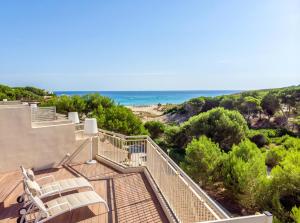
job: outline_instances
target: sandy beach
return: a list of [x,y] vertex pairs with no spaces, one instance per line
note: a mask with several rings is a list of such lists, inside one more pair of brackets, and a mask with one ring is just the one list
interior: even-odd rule
[[150,106],[144,105],[146,106],[125,106],[128,108],[132,110],[134,114],[135,114],[141,118],[143,122],[154,120],[156,120],[164,122],[165,120],[165,118],[163,114],[164,107],[163,106],[153,105],[148,105]]

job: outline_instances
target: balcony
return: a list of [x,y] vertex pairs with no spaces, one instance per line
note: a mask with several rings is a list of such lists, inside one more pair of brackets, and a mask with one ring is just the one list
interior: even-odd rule
[[[96,165],[78,164],[72,164],[67,167],[53,168],[36,172],[38,178],[50,174],[54,176],[56,180],[83,175],[92,178],[98,178],[90,181],[97,193],[106,200],[111,211],[107,212],[104,206],[100,205],[95,205],[73,211],[56,218],[49,222],[95,222],[111,223],[112,222],[168,222],[167,218],[162,209],[144,174],[142,173],[133,173],[123,174],[103,164],[97,163]],[[22,184],[17,183],[22,179],[18,171],[0,175],[0,197],[4,195],[6,190],[14,189],[6,198],[0,212],[0,222],[15,223],[18,216],[18,210],[22,207],[16,203],[16,199],[23,191]],[[28,217],[34,219],[35,215]]]
[[272,218],[271,214],[267,212],[253,216],[240,217],[236,218],[231,218],[227,212],[210,198],[201,188],[190,179],[188,175],[184,173],[181,169],[152,139],[147,136],[127,136],[102,130],[99,130],[98,139],[99,137],[98,156],[98,160],[120,170],[124,170],[142,169],[147,177],[155,192],[170,221],[175,220],[175,222],[224,222],[233,223],[237,222],[242,223],[266,223],[272,222]]
[[[23,134],[30,132],[24,138],[32,139],[26,145],[23,140],[19,147],[14,146],[20,141],[11,139],[8,144],[3,143],[7,139],[2,137],[3,149],[6,158],[1,160],[3,169],[17,169],[17,163],[37,167],[35,173],[40,176],[52,174],[57,179],[82,176],[91,182],[97,193],[107,201],[111,211],[107,212],[101,205],[95,205],[79,209],[55,218],[52,222],[172,222],[193,223],[197,222],[212,223],[222,222],[231,223],[272,223],[272,216],[267,212],[258,215],[232,218],[229,213],[212,199],[182,171],[180,167],[170,159],[158,145],[148,136],[128,136],[99,129],[98,134],[93,137],[94,157],[98,162],[94,165],[83,164],[78,158],[83,158],[91,141],[84,135],[81,125],[68,124],[60,123],[56,125],[48,125],[47,123],[57,123],[52,108],[46,108],[38,115],[26,108],[18,109],[13,108],[7,111],[2,111],[2,119],[8,123],[15,119],[16,114],[20,114],[18,120],[17,129],[5,129],[3,137],[10,131],[14,132],[21,129]],[[20,205],[16,203],[16,198],[22,193],[21,174],[17,171],[10,171],[0,175],[0,222],[16,222]],[[19,120],[23,120],[24,127],[20,124]],[[32,129],[28,128],[31,122]],[[35,127],[36,122],[40,127]],[[30,218],[34,219],[34,213]],[[9,168],[5,166],[10,164]]]

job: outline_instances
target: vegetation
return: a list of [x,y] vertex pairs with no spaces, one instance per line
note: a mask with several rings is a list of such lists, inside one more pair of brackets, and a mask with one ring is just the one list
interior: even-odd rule
[[291,222],[293,218],[297,217],[299,210],[297,210],[300,205],[300,164],[300,152],[298,151],[288,152],[288,153],[279,164],[274,167],[271,172],[269,177],[260,182],[259,189],[256,194],[257,194],[257,202],[258,206],[269,210],[283,222]]
[[280,102],[278,97],[274,93],[270,92],[262,98],[261,105],[263,110],[268,117],[269,119],[276,114],[276,113],[280,108]]
[[39,101],[43,99],[45,95],[46,96],[53,95],[53,94],[46,91],[45,90],[33,87],[10,87],[5,85],[1,85],[0,83],[0,100],[6,99],[11,100],[23,100],[28,101],[37,100]]
[[[221,148],[228,151],[232,145],[238,143],[245,138],[246,132],[248,129],[246,122],[243,117],[237,111],[233,111],[227,110],[223,108],[215,108],[208,111],[192,117],[186,122],[181,125],[173,138],[177,144],[177,147],[185,147],[194,137],[198,137],[201,135],[205,135],[213,140],[219,144]],[[174,138],[178,138],[177,140]]]
[[[203,135],[197,139],[193,139],[184,150],[185,157],[179,159],[181,166],[192,178],[196,182],[205,188],[225,188],[226,193],[236,202],[246,209],[248,213],[254,213],[260,211],[268,210],[274,214],[277,218],[277,222],[297,222],[299,217],[300,195],[300,139],[292,136],[286,135],[280,136],[280,131],[262,129],[264,130],[250,130],[246,137],[251,137],[258,134],[266,137],[268,143],[260,148],[254,143],[247,138],[243,140],[238,144],[232,146],[231,150],[226,153],[211,139]],[[173,126],[171,129],[176,132]]]
[[147,129],[149,133],[151,138],[153,139],[157,139],[158,138],[163,134],[165,129],[165,125],[162,123],[158,121],[149,121],[144,124],[144,125],[146,129]]
[[253,128],[281,128],[295,133],[299,133],[300,99],[300,86],[292,86],[292,87],[273,89],[268,90],[248,91],[237,94],[218,96],[220,97],[201,97],[192,99],[176,107],[171,108],[165,113],[178,114],[178,117],[184,117],[186,121],[191,117],[210,110],[217,107],[222,107],[226,109],[239,111],[247,121],[248,125]]
[[[185,172],[191,176],[194,180],[196,182],[203,186],[209,184],[210,184],[214,181],[219,178],[220,174],[220,165],[225,157],[225,154],[220,150],[219,146],[210,139],[205,136],[202,136],[198,139],[193,139],[191,143],[190,142],[186,148],[186,153],[185,160],[181,164],[181,166]],[[198,171],[205,169],[207,171]]]
[[98,94],[91,94],[83,96],[65,96],[53,97],[50,99],[42,102],[40,106],[56,106],[58,113],[66,114],[71,111],[77,111],[80,117],[94,117],[97,119],[98,127],[100,128],[129,135],[143,134],[147,133],[141,121],[138,117],[133,114],[131,110],[123,106],[116,104],[114,101],[107,97],[102,96]]
[[224,183],[225,187],[231,191],[233,196],[238,199],[244,207],[251,208],[255,207],[255,192],[260,182],[261,178],[266,176],[266,171],[265,160],[264,156],[254,143],[253,143],[248,140],[244,140],[238,145],[233,146],[232,150],[228,154],[227,160],[225,160],[223,173]]
[[196,182],[205,188],[229,195],[228,199],[239,204],[243,209],[239,214],[268,210],[275,216],[275,222],[279,223],[288,222],[300,222],[300,141],[299,137],[300,123],[300,86],[286,88],[245,92],[238,94],[222,96],[213,98],[209,97],[196,98],[177,106],[168,106],[166,113],[171,113],[186,118],[182,124],[166,124],[155,121],[147,122],[143,125],[140,119],[125,107],[117,104],[112,100],[97,94],[92,94],[84,96],[54,96],[44,99],[49,93],[43,90],[30,87],[20,88],[11,88],[0,84],[0,99],[7,98],[11,100],[40,100],[42,106],[56,106],[59,113],[66,114],[70,111],[78,111],[81,117],[96,117],[99,128],[101,128],[130,135],[137,134],[149,134],[192,178]]
[[218,195],[222,190],[224,195],[241,206],[241,214],[267,210],[273,213],[276,222],[280,223],[287,222],[299,222],[300,210],[300,141],[299,137],[300,97],[300,86],[286,88],[245,92],[238,94],[217,97],[213,98],[207,97],[196,98],[175,107],[171,107],[166,113],[175,114],[181,121],[183,116],[187,120],[180,124],[165,124],[157,136],[156,141],[193,179],[197,183],[210,190],[215,190]]

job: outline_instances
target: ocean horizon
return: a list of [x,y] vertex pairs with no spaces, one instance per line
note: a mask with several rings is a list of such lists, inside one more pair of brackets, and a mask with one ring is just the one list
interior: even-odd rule
[[75,95],[79,95],[81,96],[92,93],[98,93],[104,96],[106,96],[112,99],[116,102],[122,105],[130,106],[154,105],[159,104],[179,104],[190,99],[202,96],[208,97],[212,97],[231,94],[242,92],[242,90],[171,90],[169,91],[53,91],[57,95],[66,95],[70,96]]

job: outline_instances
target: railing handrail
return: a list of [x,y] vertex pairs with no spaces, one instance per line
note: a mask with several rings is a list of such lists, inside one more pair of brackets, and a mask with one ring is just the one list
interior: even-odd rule
[[216,211],[220,217],[227,219],[230,218],[226,212],[219,206],[221,205],[216,204],[215,201],[208,196],[205,191],[204,191],[177,165],[165,152],[165,151],[160,148],[149,136],[145,135],[131,136],[127,136],[123,134],[113,132],[101,129],[99,129],[99,132],[109,135],[115,138],[119,138],[126,141],[130,141],[134,139],[138,139],[137,140],[141,139],[146,140],[156,149],[172,168],[176,170],[180,175],[188,186],[194,191],[195,195],[199,196],[202,199],[209,205],[209,208],[212,208],[214,212]]
[[104,133],[111,135],[115,135],[120,137],[121,138],[127,139],[130,138],[146,138],[149,136],[145,135],[139,135],[129,136],[119,133],[118,133],[111,131],[106,130],[98,128],[98,131]]
[[48,107],[31,107],[31,116],[32,122],[39,122],[48,121],[52,121],[56,120],[56,108],[55,106],[52,106]]
[[168,162],[184,179],[188,185],[192,187],[198,195],[200,192],[202,200],[204,195],[205,202],[206,201],[211,205],[217,210],[219,214],[221,214],[223,218],[230,218],[226,212],[221,208],[220,209],[220,205],[216,204],[215,201],[208,196],[205,191],[204,191],[187,175],[162,149],[148,136],[147,135],[147,139],[160,153]]

